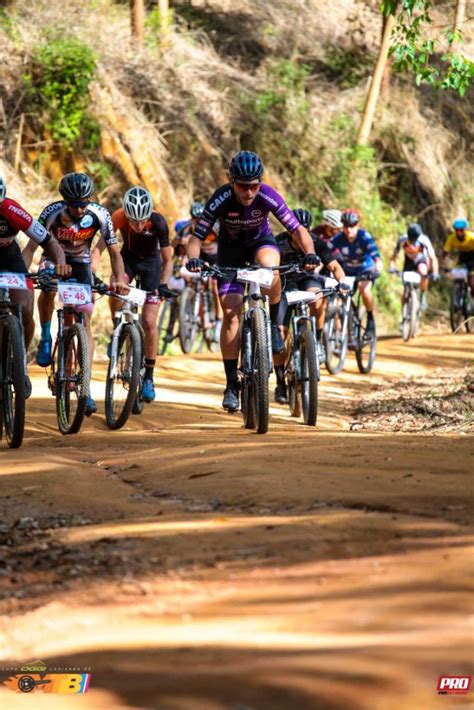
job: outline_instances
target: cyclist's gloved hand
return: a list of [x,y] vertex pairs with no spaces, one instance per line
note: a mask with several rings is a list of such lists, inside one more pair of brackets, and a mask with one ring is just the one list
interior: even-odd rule
[[351,291],[351,286],[349,286],[349,284],[343,282],[339,282],[337,285],[337,289],[340,294],[344,295],[348,295]]
[[197,258],[192,258],[187,261],[186,268],[191,272],[198,272],[203,268],[204,264],[204,263],[201,259]]
[[303,265],[304,263],[304,268],[309,271],[314,271],[314,270],[321,262],[318,256],[314,253],[308,253],[310,254],[306,254],[304,260]]
[[179,295],[176,291],[171,290],[167,284],[160,284],[158,288],[158,295],[163,299],[170,298],[174,298],[178,296]]
[[431,280],[434,281],[438,281],[440,278],[440,274],[436,272],[431,274]]

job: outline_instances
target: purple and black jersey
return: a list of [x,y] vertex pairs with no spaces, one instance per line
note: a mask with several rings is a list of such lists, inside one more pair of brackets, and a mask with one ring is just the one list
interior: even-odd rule
[[301,226],[296,218],[281,196],[267,184],[261,184],[259,191],[251,205],[247,207],[238,202],[229,183],[219,188],[206,203],[204,211],[195,229],[195,236],[202,240],[206,238],[216,221],[219,220],[220,228],[218,240],[221,244],[249,247],[253,247],[259,240],[272,236],[268,216],[270,211],[288,232],[293,232]]

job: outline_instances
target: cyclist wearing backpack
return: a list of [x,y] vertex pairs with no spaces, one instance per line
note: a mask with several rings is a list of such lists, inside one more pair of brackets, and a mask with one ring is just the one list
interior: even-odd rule
[[[218,264],[227,267],[242,267],[248,262],[267,267],[278,266],[280,262],[279,250],[271,231],[268,217],[271,212],[294,237],[304,254],[304,267],[312,272],[318,262],[311,237],[307,231],[297,220],[280,195],[268,185],[262,182],[264,167],[258,155],[253,152],[243,150],[234,155],[228,166],[229,182],[219,188],[207,202],[194,234],[188,244],[188,270],[199,271],[203,263],[200,258],[201,245],[218,219],[220,224],[218,240]],[[223,407],[231,412],[239,408],[237,367],[239,351],[240,314],[243,302],[243,285],[230,278],[219,280],[219,291],[224,313],[224,319],[221,334],[221,347],[226,375],[227,384],[224,394]],[[278,315],[281,296],[281,281],[276,271],[270,291],[270,313],[273,353],[284,351],[284,343],[278,327]]]
[[375,330],[373,313],[374,307],[374,301],[372,291],[372,280],[378,278],[383,269],[383,264],[378,249],[372,236],[369,232],[359,227],[360,215],[357,210],[347,209],[342,212],[341,219],[344,228],[331,240],[334,255],[336,259],[339,253],[342,258],[346,275],[358,277],[364,274],[370,274],[372,278],[359,281],[358,286],[367,314],[367,334],[373,334]]

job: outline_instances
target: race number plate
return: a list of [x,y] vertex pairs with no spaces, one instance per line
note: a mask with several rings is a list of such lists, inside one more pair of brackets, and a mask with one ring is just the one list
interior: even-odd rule
[[291,305],[298,302],[310,302],[316,300],[316,295],[317,294],[305,291],[300,291],[288,291],[285,293],[288,305]]
[[69,305],[73,306],[90,304],[92,301],[91,289],[90,285],[73,283],[58,283],[58,292],[61,300],[64,305]]
[[411,271],[405,271],[407,272],[403,272],[403,282],[406,283],[419,284],[421,281],[421,276],[419,273]]
[[0,274],[0,288],[24,290],[28,290],[28,286],[25,274],[14,273],[4,272]]
[[264,286],[271,286],[273,279],[273,273],[271,270],[262,268],[263,269],[250,270],[252,269],[237,269],[237,273],[236,275],[237,281],[252,283],[257,283]]
[[124,296],[129,303],[132,303],[138,306],[144,306],[147,296],[147,292],[143,290],[131,287],[130,287],[128,293]]
[[346,284],[352,289],[354,288],[355,278],[354,276],[345,276],[344,280],[342,281]]
[[454,280],[463,280],[467,278],[468,273],[467,269],[460,267],[456,268],[451,269],[450,274],[450,278]]

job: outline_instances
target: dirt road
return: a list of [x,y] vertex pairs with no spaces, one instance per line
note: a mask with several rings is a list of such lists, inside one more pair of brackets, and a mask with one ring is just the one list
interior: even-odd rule
[[[0,667],[40,659],[50,667],[91,668],[91,689],[82,698],[34,693],[34,697],[0,690],[1,710],[84,708],[150,708],[158,710],[366,710],[472,707],[472,696],[437,696],[438,675],[472,673],[471,590],[468,577],[472,567],[472,438],[463,431],[407,433],[351,431],[352,409],[373,391],[406,377],[463,367],[473,351],[474,337],[424,336],[409,346],[396,339],[381,342],[373,376],[357,375],[352,356],[347,371],[334,379],[325,374],[320,393],[320,421],[315,431],[290,418],[285,407],[273,406],[270,432],[264,437],[242,429],[241,418],[221,412],[222,376],[218,357],[162,358],[159,373],[159,400],[119,432],[108,431],[101,413],[88,420],[79,436],[63,437],[57,432],[53,405],[39,369],[33,368],[34,394],[28,404],[28,425],[24,448],[14,452],[1,448],[0,588],[3,617],[0,628]],[[104,367],[97,366],[93,395],[102,399]]]

